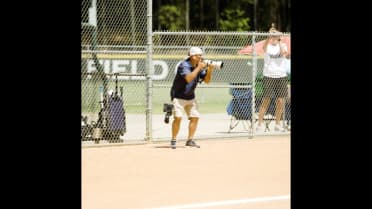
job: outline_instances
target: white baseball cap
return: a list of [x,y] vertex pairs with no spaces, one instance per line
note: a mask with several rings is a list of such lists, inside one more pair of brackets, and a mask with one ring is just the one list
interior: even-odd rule
[[189,56],[198,55],[202,55],[203,53],[204,52],[200,49],[202,48],[196,47],[191,47],[189,51]]

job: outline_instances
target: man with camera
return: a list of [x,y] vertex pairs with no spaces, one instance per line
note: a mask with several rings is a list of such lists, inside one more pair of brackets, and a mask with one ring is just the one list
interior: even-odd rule
[[[171,148],[176,149],[176,140],[180,127],[183,111],[185,111],[189,120],[188,133],[188,138],[185,146],[195,147],[200,148],[193,139],[198,124],[198,120],[200,116],[198,109],[198,105],[195,96],[195,89],[198,83],[198,82],[202,82],[209,83],[211,79],[212,73],[216,65],[209,61],[209,64],[205,61],[202,60],[202,56],[203,52],[199,47],[191,47],[188,53],[188,57],[183,61],[179,64],[176,75],[174,79],[170,94],[171,94],[171,99],[173,103],[174,113],[174,119],[172,125],[172,133]],[[222,67],[222,61],[219,65],[219,67]]]

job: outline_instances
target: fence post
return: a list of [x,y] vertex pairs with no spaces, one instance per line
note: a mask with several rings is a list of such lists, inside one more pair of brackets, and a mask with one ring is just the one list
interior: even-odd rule
[[252,77],[252,106],[251,111],[252,109],[251,125],[251,129],[249,137],[252,139],[255,133],[254,126],[255,121],[256,103],[256,83],[257,65],[257,59],[256,46],[255,48],[256,40],[255,42],[256,37],[255,32],[252,36],[253,56],[252,55],[253,60]]
[[152,49],[153,44],[152,39],[152,0],[147,0],[147,55],[146,70],[147,74],[146,78],[147,82],[146,103],[146,133],[145,140],[149,142],[153,141],[152,140],[152,94],[153,89],[152,78],[154,73],[152,61],[152,55],[153,47]]

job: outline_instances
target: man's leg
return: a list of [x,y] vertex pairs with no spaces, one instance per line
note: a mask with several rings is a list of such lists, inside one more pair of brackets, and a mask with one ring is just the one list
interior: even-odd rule
[[178,134],[180,127],[181,119],[183,118],[179,117],[174,117],[174,119],[172,123],[172,132],[171,147],[172,149],[176,149],[176,138]]
[[195,147],[200,148],[200,146],[196,144],[194,140],[193,140],[198,124],[198,120],[200,116],[200,114],[198,110],[198,105],[195,99],[188,102],[190,103],[186,106],[185,105],[185,110],[188,116],[189,120],[188,138],[186,144],[186,146]]
[[279,97],[278,99],[277,97],[276,104],[276,108],[275,115],[276,125],[280,125],[280,121],[282,116],[284,105],[284,98]]
[[276,93],[277,97],[276,101],[275,120],[275,130],[278,131],[284,131],[283,125],[282,127],[280,124],[280,122],[282,117],[285,104],[285,98],[288,96],[287,79],[286,77],[282,78],[278,78],[276,82],[275,81],[276,87]]
[[189,129],[188,140],[193,139],[194,137],[195,132],[197,128],[198,123],[198,119],[200,118],[196,117],[190,117],[189,124]]
[[271,96],[273,92],[272,83],[272,78],[266,77],[264,76],[262,84],[263,84],[263,94],[261,103],[259,111],[258,121],[258,125],[256,129],[256,131],[261,131],[265,130],[264,126],[262,124],[264,117],[264,116],[266,113],[271,100]]
[[186,144],[186,146],[195,147],[200,148],[200,146],[196,144],[194,140],[193,140],[196,129],[198,124],[198,119],[200,118],[196,117],[190,117],[189,120],[189,131],[188,138]]
[[174,117],[174,119],[172,125],[172,139],[176,139],[177,136],[179,132],[181,121],[182,118],[180,117]]
[[265,115],[269,104],[271,100],[271,98],[267,97],[268,98],[264,98],[263,97],[262,102],[260,106],[259,112],[258,125],[258,126],[262,126],[261,125],[263,121],[264,115]]
[[173,119],[174,117],[172,124],[172,133],[171,148],[175,149],[176,147],[176,142],[177,136],[179,132],[181,123],[182,116],[182,112],[184,108],[184,103],[182,100],[175,98],[173,100],[173,107],[174,105],[173,114]]

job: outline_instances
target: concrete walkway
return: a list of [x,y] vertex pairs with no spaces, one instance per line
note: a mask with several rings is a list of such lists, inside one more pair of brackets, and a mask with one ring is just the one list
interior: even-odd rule
[[[250,121],[239,121],[236,126],[230,131],[231,116],[226,113],[215,113],[213,114],[202,114],[195,134],[195,139],[225,138],[246,137],[251,137],[253,136],[250,130]],[[124,143],[145,142],[146,134],[146,118],[144,114],[126,114],[126,122],[127,132],[119,138],[123,139]],[[152,135],[153,141],[169,141],[171,137],[172,116],[168,124],[164,123],[164,114],[158,114],[152,116]],[[254,135],[289,135],[290,131],[287,130],[283,132],[274,131],[274,123],[272,120],[268,126],[270,131],[258,132]],[[188,120],[184,117],[181,122],[181,127],[178,136],[178,140],[186,140],[188,133]],[[82,144],[95,144],[91,141],[87,141]],[[103,144],[107,143],[104,139],[99,144]]]

